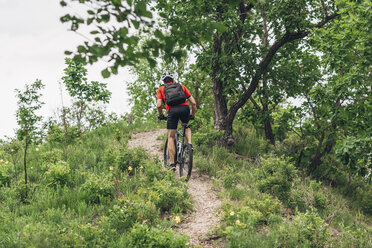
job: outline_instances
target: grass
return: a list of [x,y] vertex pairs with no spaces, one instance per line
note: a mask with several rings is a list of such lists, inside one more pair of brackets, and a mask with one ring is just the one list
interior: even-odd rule
[[[239,137],[232,151],[227,150],[210,143],[204,135],[198,135],[202,139],[195,141],[201,146],[196,149],[194,161],[200,172],[208,174],[219,191],[223,204],[221,211],[223,217],[218,231],[227,241],[227,247],[370,247],[372,243],[372,237],[371,216],[362,212],[363,207],[351,199],[339,188],[334,188],[325,181],[318,181],[305,174],[302,169],[294,166],[291,158],[276,154],[256,132],[250,129],[237,128],[237,133],[235,137]],[[209,147],[210,153],[206,152]]]
[[[160,218],[165,214],[169,216],[180,216],[193,206],[184,183],[180,182],[169,172],[163,172],[161,165],[142,150],[138,149],[129,150],[126,146],[132,132],[157,129],[161,123],[152,123],[127,125],[124,121],[107,125],[87,133],[67,144],[49,137],[47,142],[37,147],[31,147],[29,155],[29,183],[26,187],[22,181],[22,163],[18,163],[18,182],[14,177],[13,167],[4,163],[4,167],[11,178],[10,185],[0,187],[0,247],[123,247],[141,242],[143,247],[159,244],[163,247],[186,247],[187,239],[174,233],[171,228],[175,223],[173,218],[168,220]],[[0,155],[5,162],[7,155],[0,148]]]

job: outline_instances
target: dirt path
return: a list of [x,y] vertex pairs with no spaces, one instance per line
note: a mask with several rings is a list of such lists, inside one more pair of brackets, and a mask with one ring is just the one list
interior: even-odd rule
[[[219,219],[217,216],[217,209],[220,207],[221,203],[215,192],[214,192],[207,176],[200,176],[193,168],[193,172],[191,178],[188,183],[188,191],[194,202],[194,209],[177,228],[177,231],[182,234],[186,234],[190,236],[190,246],[213,247],[221,247],[221,244],[215,244],[213,240],[213,235],[210,234],[214,227],[219,223]],[[157,140],[157,137],[167,132],[164,128],[156,131],[145,132],[133,134],[132,138],[129,142],[128,147],[131,148],[138,146],[142,146],[148,152],[152,155],[158,155],[161,160],[162,158],[162,149],[161,151],[162,140]]]

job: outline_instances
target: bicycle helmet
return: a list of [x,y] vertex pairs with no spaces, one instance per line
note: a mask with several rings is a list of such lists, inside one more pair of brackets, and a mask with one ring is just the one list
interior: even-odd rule
[[167,71],[168,72],[163,73],[161,77],[161,80],[164,81],[166,77],[167,78],[168,77],[174,80],[174,76],[171,72]]

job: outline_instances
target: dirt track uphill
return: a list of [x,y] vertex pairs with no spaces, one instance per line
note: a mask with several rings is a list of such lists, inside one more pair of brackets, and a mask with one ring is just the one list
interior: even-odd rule
[[[187,234],[190,238],[190,246],[213,247],[220,247],[223,245],[215,243],[212,232],[214,227],[218,225],[219,219],[217,215],[217,211],[221,204],[221,203],[215,192],[214,192],[207,176],[200,176],[195,167],[194,166],[192,175],[188,183],[188,191],[194,202],[194,209],[175,230],[182,234]],[[163,157],[163,152],[161,148],[163,141],[156,138],[164,134],[168,131],[165,129],[158,130],[132,134],[132,137],[127,147],[132,148],[139,146],[143,147],[149,154],[158,156],[162,161]]]

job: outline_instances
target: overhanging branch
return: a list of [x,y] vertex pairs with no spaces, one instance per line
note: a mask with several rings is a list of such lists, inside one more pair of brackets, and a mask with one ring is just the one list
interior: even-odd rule
[[[278,40],[271,46],[268,52],[262,61],[258,65],[259,68],[256,73],[252,78],[249,86],[247,90],[243,94],[241,98],[232,104],[228,112],[228,118],[234,117],[236,113],[248,100],[252,95],[256,89],[258,85],[263,72],[265,71],[275,55],[280,48],[286,44],[293,41],[297,40],[302,39],[309,35],[311,30],[292,33],[287,32]],[[322,21],[315,25],[314,24],[314,28],[321,28],[339,15],[335,14],[327,17]]]

